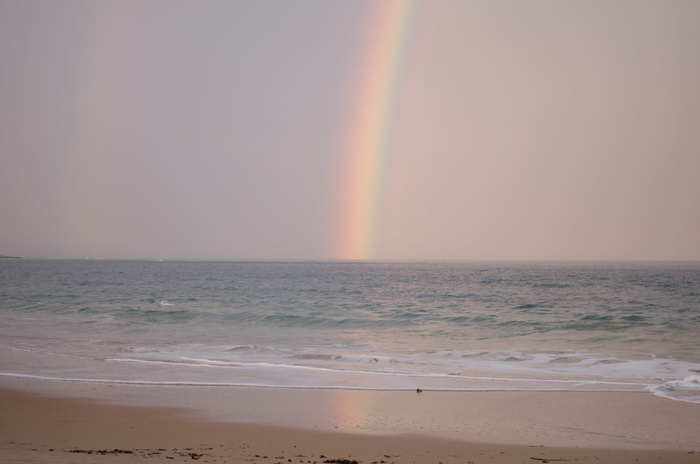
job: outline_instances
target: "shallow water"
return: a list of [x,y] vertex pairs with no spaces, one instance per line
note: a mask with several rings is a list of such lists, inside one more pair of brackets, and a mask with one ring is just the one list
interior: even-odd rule
[[508,263],[486,262],[361,263],[349,262],[195,262],[0,260],[0,373],[88,381],[378,389],[505,390],[581,390],[636,391],[648,388],[658,395],[700,403],[700,263]]

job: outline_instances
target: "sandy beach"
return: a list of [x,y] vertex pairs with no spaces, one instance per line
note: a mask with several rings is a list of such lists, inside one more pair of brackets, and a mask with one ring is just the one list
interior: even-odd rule
[[404,392],[304,390],[259,388],[159,387],[58,382],[4,376],[1,380],[0,462],[9,463],[52,463],[133,462],[145,457],[155,462],[186,462],[315,463],[356,461],[360,463],[525,463],[578,461],[659,463],[700,463],[700,405],[660,399],[650,394],[551,392]]

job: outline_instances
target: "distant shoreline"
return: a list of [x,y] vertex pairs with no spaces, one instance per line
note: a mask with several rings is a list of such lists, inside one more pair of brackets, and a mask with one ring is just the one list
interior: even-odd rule
[[0,255],[0,259],[22,259],[22,257],[14,256],[8,256]]

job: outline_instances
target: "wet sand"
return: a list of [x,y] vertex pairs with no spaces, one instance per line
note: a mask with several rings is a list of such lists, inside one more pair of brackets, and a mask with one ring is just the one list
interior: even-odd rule
[[645,393],[480,392],[386,392],[197,387],[148,387],[127,385],[81,384],[0,377],[0,463],[108,463],[137,462],[146,457],[150,462],[303,463],[463,463],[525,463],[583,461],[618,463],[700,463],[700,405],[661,399]]

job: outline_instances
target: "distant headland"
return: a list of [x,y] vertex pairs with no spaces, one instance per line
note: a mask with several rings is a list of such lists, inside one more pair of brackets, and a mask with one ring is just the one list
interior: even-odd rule
[[15,256],[8,256],[0,255],[0,259],[21,259],[21,257]]

